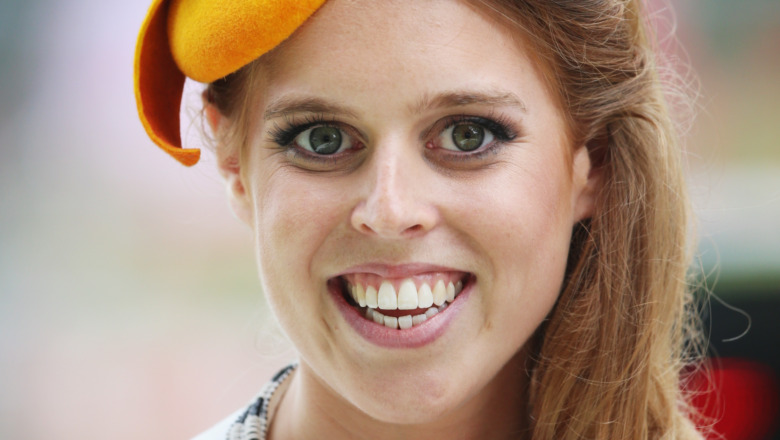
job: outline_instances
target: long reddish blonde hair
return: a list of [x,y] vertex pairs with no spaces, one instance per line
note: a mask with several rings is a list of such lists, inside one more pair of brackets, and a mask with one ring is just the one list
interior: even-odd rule
[[692,255],[689,206],[681,164],[681,151],[658,74],[653,40],[638,0],[478,0],[473,3],[518,30],[542,64],[551,87],[569,119],[574,145],[587,145],[604,178],[593,217],[575,228],[564,287],[556,306],[539,332],[533,364],[530,400],[533,439],[621,439],[700,438],[692,424],[681,384],[681,371],[695,359],[698,333],[693,311],[693,297],[687,275]]

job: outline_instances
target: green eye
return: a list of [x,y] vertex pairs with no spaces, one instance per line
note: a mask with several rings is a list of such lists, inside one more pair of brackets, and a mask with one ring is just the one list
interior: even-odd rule
[[312,151],[318,154],[325,155],[330,155],[336,153],[342,145],[342,137],[341,130],[335,127],[329,126],[319,126],[310,130],[308,140]]
[[451,138],[454,145],[458,150],[468,152],[476,150],[483,145],[485,138],[485,129],[478,124],[468,123],[461,123],[452,127],[452,131]]
[[[300,131],[291,141],[300,148],[321,156],[333,155],[343,151],[353,146],[353,142],[350,136],[343,130],[337,126],[327,125],[316,125],[316,126]],[[279,141],[280,145],[284,145],[283,141]]]

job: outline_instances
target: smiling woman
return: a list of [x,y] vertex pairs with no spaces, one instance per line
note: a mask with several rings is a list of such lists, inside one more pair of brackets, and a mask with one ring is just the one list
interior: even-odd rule
[[[450,439],[698,438],[687,415],[680,377],[686,329],[687,208],[672,127],[664,105],[637,1],[426,1],[362,2],[331,0],[322,4],[237,2],[233,16],[220,22],[219,3],[155,2],[141,36],[137,66],[139,110],[152,138],[182,163],[194,163],[197,152],[180,149],[177,130],[179,83],[185,75],[210,83],[204,93],[205,116],[216,137],[216,153],[235,213],[254,230],[260,279],[274,314],[300,354],[299,364],[280,373],[250,408],[202,437],[229,438]],[[227,39],[200,41],[199,26],[214,27],[204,33]],[[204,53],[212,49],[229,55],[225,62]],[[288,29],[288,34],[264,34],[266,28]]]

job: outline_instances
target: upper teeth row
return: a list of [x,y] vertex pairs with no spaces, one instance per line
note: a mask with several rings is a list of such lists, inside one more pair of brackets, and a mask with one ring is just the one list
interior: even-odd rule
[[364,286],[360,284],[350,285],[349,289],[353,300],[362,307],[377,308],[387,310],[412,310],[420,308],[428,308],[434,305],[440,306],[446,302],[452,302],[456,296],[462,291],[463,285],[461,281],[445,283],[441,280],[437,281],[432,289],[427,283],[422,283],[418,289],[412,279],[406,279],[400,283],[397,293],[393,284],[388,281],[383,281],[378,290],[373,286]]

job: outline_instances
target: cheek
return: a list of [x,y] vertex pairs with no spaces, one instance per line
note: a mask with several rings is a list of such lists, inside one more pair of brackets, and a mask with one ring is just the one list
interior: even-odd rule
[[[463,198],[469,200],[458,215],[471,221],[461,224],[462,230],[469,231],[487,257],[493,273],[488,288],[497,295],[485,296],[486,308],[501,308],[494,312],[511,320],[519,314],[530,319],[528,324],[542,318],[557,298],[563,279],[570,244],[572,227],[571,186],[570,176],[562,159],[554,156],[541,156],[529,158],[474,188]],[[504,302],[511,299],[511,305]]]
[[281,298],[290,297],[283,293],[288,290],[300,290],[310,279],[309,264],[311,253],[321,239],[321,232],[327,222],[328,210],[312,199],[311,192],[302,187],[290,172],[282,169],[265,176],[259,173],[252,183],[255,243],[258,266],[266,295],[271,303],[278,303]]
[[322,294],[326,286],[326,279],[323,274],[315,271],[315,262],[323,247],[344,222],[347,205],[342,188],[324,184],[321,177],[306,175],[291,167],[278,166],[265,173],[258,172],[252,181],[255,242],[258,269],[265,294],[277,317],[282,323],[284,328],[290,328],[301,315],[316,316],[327,296]]
[[571,185],[569,176],[561,162],[539,159],[532,161],[528,160],[522,165],[515,165],[496,176],[492,176],[489,181],[482,182],[461,193],[460,211],[458,216],[463,219],[471,219],[472,224],[466,227],[475,231],[480,230],[484,232],[486,242],[491,244],[491,248],[505,250],[500,257],[509,259],[513,256],[542,252],[555,242],[567,243],[571,227]]
[[329,228],[337,221],[338,213],[343,208],[337,204],[339,198],[328,187],[301,175],[298,171],[281,168],[265,178],[257,179],[253,184],[254,194],[258,194],[253,199],[256,232],[261,245],[269,252],[281,255],[302,254],[315,248]]
[[327,346],[324,336],[330,332],[327,321],[324,328],[320,319],[300,319],[304,317],[316,317],[322,309],[326,296],[321,294],[320,289],[325,289],[326,283],[311,271],[313,257],[335,222],[333,198],[314,190],[299,179],[295,173],[283,170],[278,170],[267,179],[256,179],[253,183],[253,199],[256,257],[263,292],[275,317],[286,334],[294,341],[297,348],[306,352],[323,349]]

